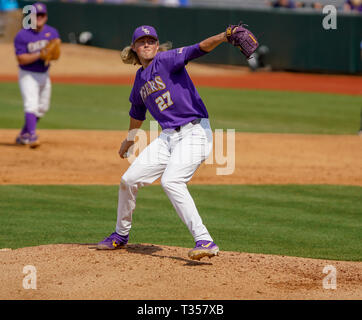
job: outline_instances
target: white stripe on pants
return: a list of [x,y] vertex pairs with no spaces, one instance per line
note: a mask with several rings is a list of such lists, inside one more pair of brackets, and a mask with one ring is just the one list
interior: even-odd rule
[[206,160],[212,149],[212,133],[208,119],[204,118],[200,123],[194,125],[190,123],[186,125],[178,132],[171,130],[163,130],[158,138],[157,138],[146,147],[134,161],[122,177],[119,192],[116,232],[122,235],[127,235],[131,229],[132,219],[132,214],[136,206],[136,200],[138,189],[143,186],[151,184],[162,175],[161,184],[164,190],[182,221],[183,221],[194,238],[195,242],[199,240],[207,240],[212,241],[210,234],[204,225],[193,200],[186,185],[202,162]]

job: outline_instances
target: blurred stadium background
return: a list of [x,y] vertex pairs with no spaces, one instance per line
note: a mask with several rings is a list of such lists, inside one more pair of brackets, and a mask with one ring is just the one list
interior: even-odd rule
[[[276,1],[260,0],[113,0],[101,0],[57,1],[46,1],[49,13],[49,23],[59,30],[63,42],[76,43],[111,49],[119,49],[129,44],[131,32],[140,24],[153,24],[158,30],[161,41],[172,41],[174,47],[187,45],[224,30],[225,26],[243,21],[249,25],[260,41],[260,48],[253,58],[247,62],[232,46],[220,46],[215,52],[200,59],[200,63],[209,63],[239,65],[247,65],[253,70],[260,68],[308,72],[319,72],[357,74],[362,72],[362,12],[345,10],[346,0],[321,0],[317,2],[312,0],[294,1],[295,8],[274,7]],[[20,27],[21,9],[17,9],[34,2],[21,0],[1,0],[0,35],[0,42],[12,40],[13,36]],[[328,15],[322,11],[325,5],[334,5],[337,10],[337,29],[323,29],[322,21]],[[278,5],[286,1],[278,0]]]

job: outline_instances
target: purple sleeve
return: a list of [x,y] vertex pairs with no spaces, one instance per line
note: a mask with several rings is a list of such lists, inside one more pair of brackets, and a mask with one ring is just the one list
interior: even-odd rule
[[147,109],[142,100],[138,91],[138,94],[135,88],[137,87],[135,85],[132,89],[129,100],[131,103],[131,109],[130,107],[129,115],[133,118],[137,120],[143,121],[146,119],[146,115]]
[[53,29],[52,32],[50,39],[50,40],[53,39],[60,38],[58,31],[54,28],[51,29]]
[[143,105],[136,105],[132,104],[129,113],[130,117],[134,118],[135,119],[140,121],[144,121],[146,118],[146,112],[147,110],[145,106]]
[[200,49],[199,43],[193,45],[179,48],[160,53],[159,61],[171,72],[175,72],[185,66],[188,62],[192,60],[200,57],[208,53]]
[[18,55],[26,53],[28,53],[27,44],[27,43],[23,38],[20,33],[18,33],[15,38],[14,43],[15,50],[15,54]]

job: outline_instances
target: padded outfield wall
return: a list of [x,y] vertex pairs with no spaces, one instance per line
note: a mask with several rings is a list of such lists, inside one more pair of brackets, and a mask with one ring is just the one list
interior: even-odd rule
[[[325,30],[322,25],[322,21],[325,16],[320,12],[305,12],[290,10],[267,9],[263,10],[194,8],[176,8],[157,6],[123,5],[82,3],[46,2],[49,13],[49,24],[57,27],[64,42],[70,42],[69,35],[73,34],[78,35],[82,32],[89,31],[93,34],[92,45],[105,48],[118,49],[122,48],[130,43],[133,30],[141,24],[150,24],[157,28],[159,36],[161,42],[171,41],[174,47],[184,46],[195,43],[209,36],[223,31],[228,24],[243,21],[247,23],[258,38],[261,45],[269,46],[270,52],[266,62],[271,65],[274,70],[291,70],[309,72],[328,72],[353,74],[362,72],[361,50],[362,32],[362,15],[353,15],[337,12],[337,30]],[[217,48],[214,52],[199,59],[200,62],[246,65],[245,61],[234,47],[223,45]],[[32,2],[20,1],[21,7]]]

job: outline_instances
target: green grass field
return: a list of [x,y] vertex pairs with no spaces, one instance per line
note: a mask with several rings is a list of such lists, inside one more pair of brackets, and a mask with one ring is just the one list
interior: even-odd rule
[[[362,240],[362,219],[360,210],[362,206],[361,187],[317,186],[201,186],[191,185],[189,189],[208,228],[222,250],[287,255],[342,260],[362,260],[361,244]],[[53,243],[96,243],[115,229],[118,186],[0,186],[0,227],[0,247],[9,247],[13,248]],[[140,190],[136,209],[134,213],[134,226],[130,235],[130,243],[149,243],[193,247],[193,239],[173,208],[160,186],[149,186]]]
[[[207,88],[199,88],[198,90],[208,109],[212,128],[225,129],[230,128],[242,132],[281,133],[343,134],[356,134],[360,126],[360,115],[362,104],[362,97],[356,96],[310,93],[268,91]],[[39,125],[39,129],[85,129],[124,130],[128,129],[129,119],[128,113],[130,105],[128,101],[130,86],[92,85],[76,85],[54,84],[53,89],[51,110]],[[0,83],[1,111],[0,128],[18,128],[22,125],[23,119],[22,103],[18,85],[14,83]],[[144,128],[148,129],[149,125],[145,123]],[[148,113],[147,120],[152,119]]]
[[[362,187],[336,186],[206,186],[191,185],[190,189],[205,223],[222,250],[286,255],[329,259],[362,261]],[[95,243],[115,229],[118,186],[4,186],[0,187],[0,247],[14,248],[52,243]],[[240,132],[338,134],[356,134],[359,128],[362,97],[358,96],[251,90],[230,90],[210,88],[199,88],[199,92],[208,108],[213,128],[233,128]],[[40,123],[39,129],[81,129],[124,130],[128,128],[129,86],[95,86],[54,84],[53,88],[52,107],[47,115]],[[130,241],[193,247],[193,240],[171,205],[160,186],[151,186],[140,190]],[[17,83],[0,83],[0,103],[1,109],[0,128],[20,128],[23,122],[23,115],[19,90]]]

